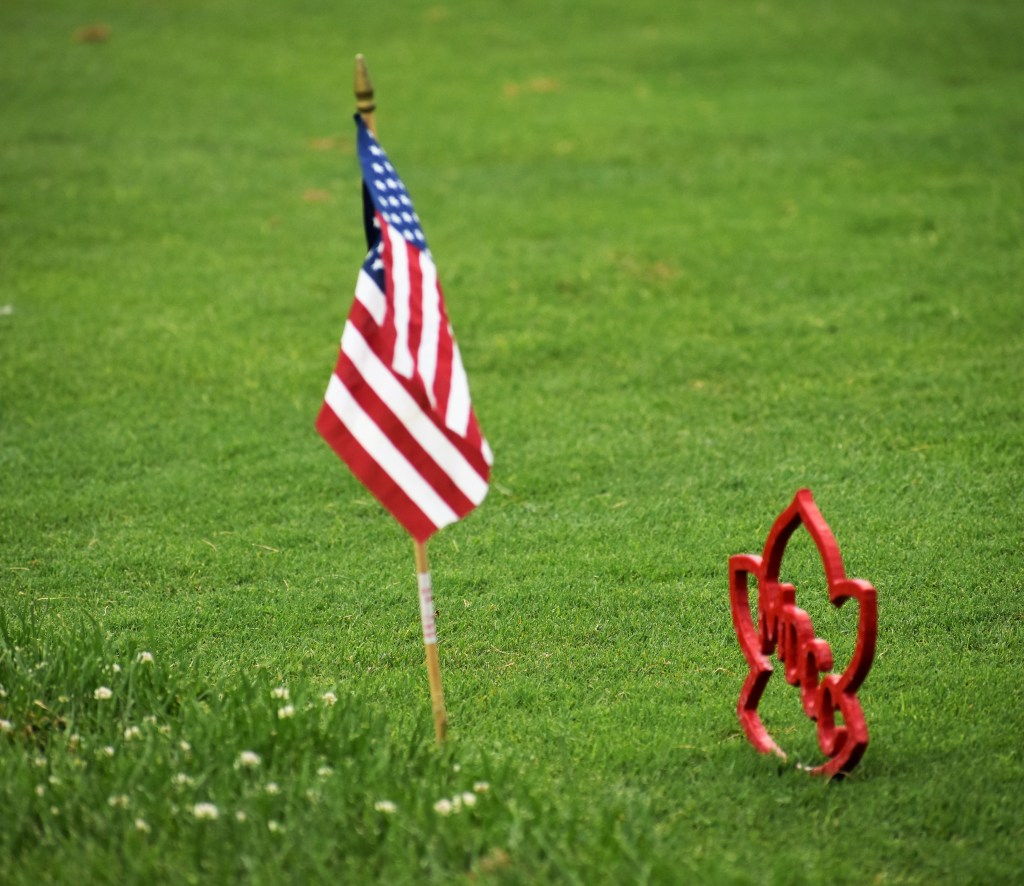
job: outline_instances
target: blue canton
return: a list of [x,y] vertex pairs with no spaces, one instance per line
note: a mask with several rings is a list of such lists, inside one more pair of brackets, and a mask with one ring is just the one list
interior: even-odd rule
[[366,126],[358,113],[355,117],[358,131],[358,153],[363,177],[364,211],[369,252],[363,264],[363,270],[370,275],[381,290],[385,291],[384,268],[382,257],[383,247],[379,223],[374,213],[379,213],[390,227],[419,249],[427,251],[426,240],[407,190],[380,144]]

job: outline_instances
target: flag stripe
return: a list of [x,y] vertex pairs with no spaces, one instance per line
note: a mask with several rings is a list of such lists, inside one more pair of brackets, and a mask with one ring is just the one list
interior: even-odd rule
[[[481,433],[475,416],[470,410],[468,426],[465,435],[456,435],[442,424],[438,416],[439,410],[431,408],[429,403],[423,401],[423,388],[414,380],[405,380],[394,376],[396,383],[404,387],[411,397],[419,402],[424,411],[458,449],[481,477],[487,477],[494,458]],[[353,302],[348,322],[358,329],[369,346],[371,342],[379,341],[382,331],[376,325],[370,312],[359,299]],[[335,369],[342,378],[346,378],[345,371]],[[383,359],[378,352],[378,359],[386,366]],[[384,295],[377,290],[382,300]],[[370,287],[375,286],[371,278]]]
[[487,491],[487,482],[441,431],[430,417],[376,356],[355,325],[348,323],[342,338],[342,352],[358,370],[361,378],[376,394],[394,417],[417,443],[445,472],[469,500],[475,504],[482,501]]
[[449,397],[445,417],[446,425],[458,434],[465,436],[469,420],[470,408],[468,381],[463,365],[460,352],[453,338],[452,343],[452,356],[451,375],[449,385]]
[[371,276],[365,270],[360,269],[355,292],[359,303],[364,306],[377,326],[382,326],[386,317],[387,302],[385,294],[381,291]]
[[316,423],[317,430],[345,462],[360,481],[384,506],[415,539],[424,540],[440,527],[429,519],[359,444],[330,406],[325,401]]
[[[397,426],[388,427],[387,435],[396,449],[402,452],[412,467],[445,503],[456,516],[460,517],[470,512],[476,506],[444,474],[443,470]],[[380,404],[367,386],[360,386],[358,394],[350,389],[349,392],[369,416],[373,414],[369,411]]]
[[396,373],[407,378],[412,377],[414,365],[408,342],[411,290],[409,271],[409,259],[404,238],[388,225],[382,223],[385,236],[385,265],[391,267],[391,272],[387,278],[391,290],[386,294],[394,308],[392,316],[395,339],[394,353],[392,366]]
[[404,454],[410,463],[446,502],[452,510],[461,515],[469,512],[476,505],[453,480],[451,475],[411,433],[374,390],[358,373],[347,356],[342,352],[336,371],[337,377],[342,380],[349,392],[366,414],[372,418],[395,446]]
[[423,297],[422,308],[422,329],[418,354],[418,367],[428,399],[432,407],[437,408],[437,398],[434,387],[437,376],[437,361],[442,314],[441,298],[437,285],[436,267],[429,255],[423,254],[421,260]]
[[411,361],[415,367],[415,375],[420,377],[422,384],[422,372],[419,366],[419,355],[422,332],[424,301],[430,296],[423,290],[424,283],[422,267],[426,260],[424,253],[411,244],[405,243],[410,291],[407,343]]
[[337,416],[345,415],[345,426],[359,444],[394,482],[435,525],[446,525],[457,520],[458,516],[426,481],[371,417],[365,413],[339,378],[334,374],[329,383],[325,401]]

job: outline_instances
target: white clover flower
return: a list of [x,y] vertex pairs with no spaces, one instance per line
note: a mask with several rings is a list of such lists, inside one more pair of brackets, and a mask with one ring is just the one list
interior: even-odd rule
[[47,765],[47,760],[45,756],[39,755],[34,758],[33,763],[36,768],[45,768]]
[[469,792],[465,792],[461,794],[462,804],[468,807],[474,807],[477,801],[477,797],[475,793]]
[[56,786],[62,784],[60,777],[56,775],[51,774],[48,779],[49,784]]
[[109,700],[113,694],[112,690],[108,687],[104,686],[100,686],[93,692],[94,699],[99,700]]
[[478,794],[486,793],[490,790],[490,786],[488,782],[484,781],[476,781],[473,787],[473,791]]
[[134,826],[137,831],[141,833],[150,833],[151,829],[150,825],[143,818],[139,817],[134,820]]
[[277,713],[278,719],[285,719],[293,717],[295,713],[295,709],[294,706],[289,704],[280,708]]
[[140,664],[154,664],[154,658],[151,652],[147,651],[143,651],[138,654],[136,661]]
[[219,810],[215,804],[208,802],[199,802],[194,805],[192,810],[194,817],[198,820],[216,820],[219,816]]
[[236,810],[235,817],[236,821],[240,823],[244,823],[247,819],[247,813],[243,810]]
[[112,671],[115,673],[120,673],[122,669],[121,668],[120,664],[119,664],[115,662],[111,667]]
[[324,766],[318,767],[317,774],[319,777],[324,778],[328,777],[333,774],[333,769],[329,766]]
[[149,725],[156,725],[158,721],[156,715],[146,715],[143,722]]
[[189,775],[185,773],[178,773],[172,778],[172,783],[180,787],[189,786],[194,784],[194,779]]
[[244,750],[240,754],[235,767],[252,768],[256,768],[260,766],[261,762],[260,756],[256,753],[249,750]]
[[192,749],[191,744],[186,740],[181,740],[179,743],[180,750],[186,754],[190,754]]
[[455,810],[452,803],[448,798],[443,798],[434,803],[433,808],[439,814],[443,816],[448,816]]
[[143,736],[141,730],[138,726],[133,725],[125,729],[124,734],[124,740],[129,741],[139,739]]
[[7,733],[13,731],[13,725],[11,721],[4,719],[0,719],[0,733]]
[[159,732],[164,735],[170,735],[172,730],[170,724],[162,724],[159,728]]
[[60,809],[56,806],[50,806],[50,812],[52,816],[57,817],[60,815]]
[[40,797],[44,796],[47,788],[45,784],[40,784],[35,787],[35,791],[36,795]]
[[452,771],[455,773],[459,773],[461,770],[461,764],[455,762],[452,766]]
[[394,814],[397,810],[396,804],[389,800],[379,800],[374,805],[374,809],[379,812],[386,814]]
[[108,757],[113,757],[115,753],[115,748],[109,745],[104,747],[101,751],[101,753]]
[[279,785],[275,782],[268,782],[265,786],[265,792],[269,795],[276,795],[280,793],[280,789]]
[[108,805],[114,808],[127,808],[130,803],[130,799],[126,794],[112,795],[108,799]]
[[327,706],[333,706],[337,701],[337,695],[332,691],[328,691],[323,694],[322,698]]
[[284,831],[283,825],[279,822],[275,820],[270,820],[267,824],[268,830],[272,833],[280,833]]
[[275,699],[285,700],[289,700],[289,690],[284,686],[280,686],[273,689],[270,696]]

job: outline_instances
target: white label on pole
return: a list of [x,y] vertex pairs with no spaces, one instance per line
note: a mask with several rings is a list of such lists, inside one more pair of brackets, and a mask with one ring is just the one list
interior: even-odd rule
[[429,572],[418,573],[419,597],[424,644],[437,644],[434,606],[432,596],[431,576]]

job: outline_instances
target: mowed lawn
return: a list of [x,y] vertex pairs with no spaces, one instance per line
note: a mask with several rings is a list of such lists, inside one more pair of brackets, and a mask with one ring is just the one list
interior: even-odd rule
[[[0,11],[0,882],[1013,883],[1024,877],[1024,550],[1024,51],[1024,6],[1010,2],[760,2],[270,3],[4,2]],[[365,52],[377,88],[379,136],[410,190],[436,260],[480,421],[497,456],[489,496],[477,511],[430,541],[451,739],[434,746],[410,541],[313,430],[364,251],[352,112],[352,57]],[[761,549],[772,521],[802,487],[811,488],[853,575],[873,582],[879,595],[878,654],[861,693],[871,744],[852,777],[830,784],[797,768],[823,760],[795,689],[774,676],[762,713],[790,761],[756,755],[734,713],[746,669],[728,612],[728,557]],[[782,567],[842,669],[852,653],[857,611],[830,608],[812,544],[799,533]]]

